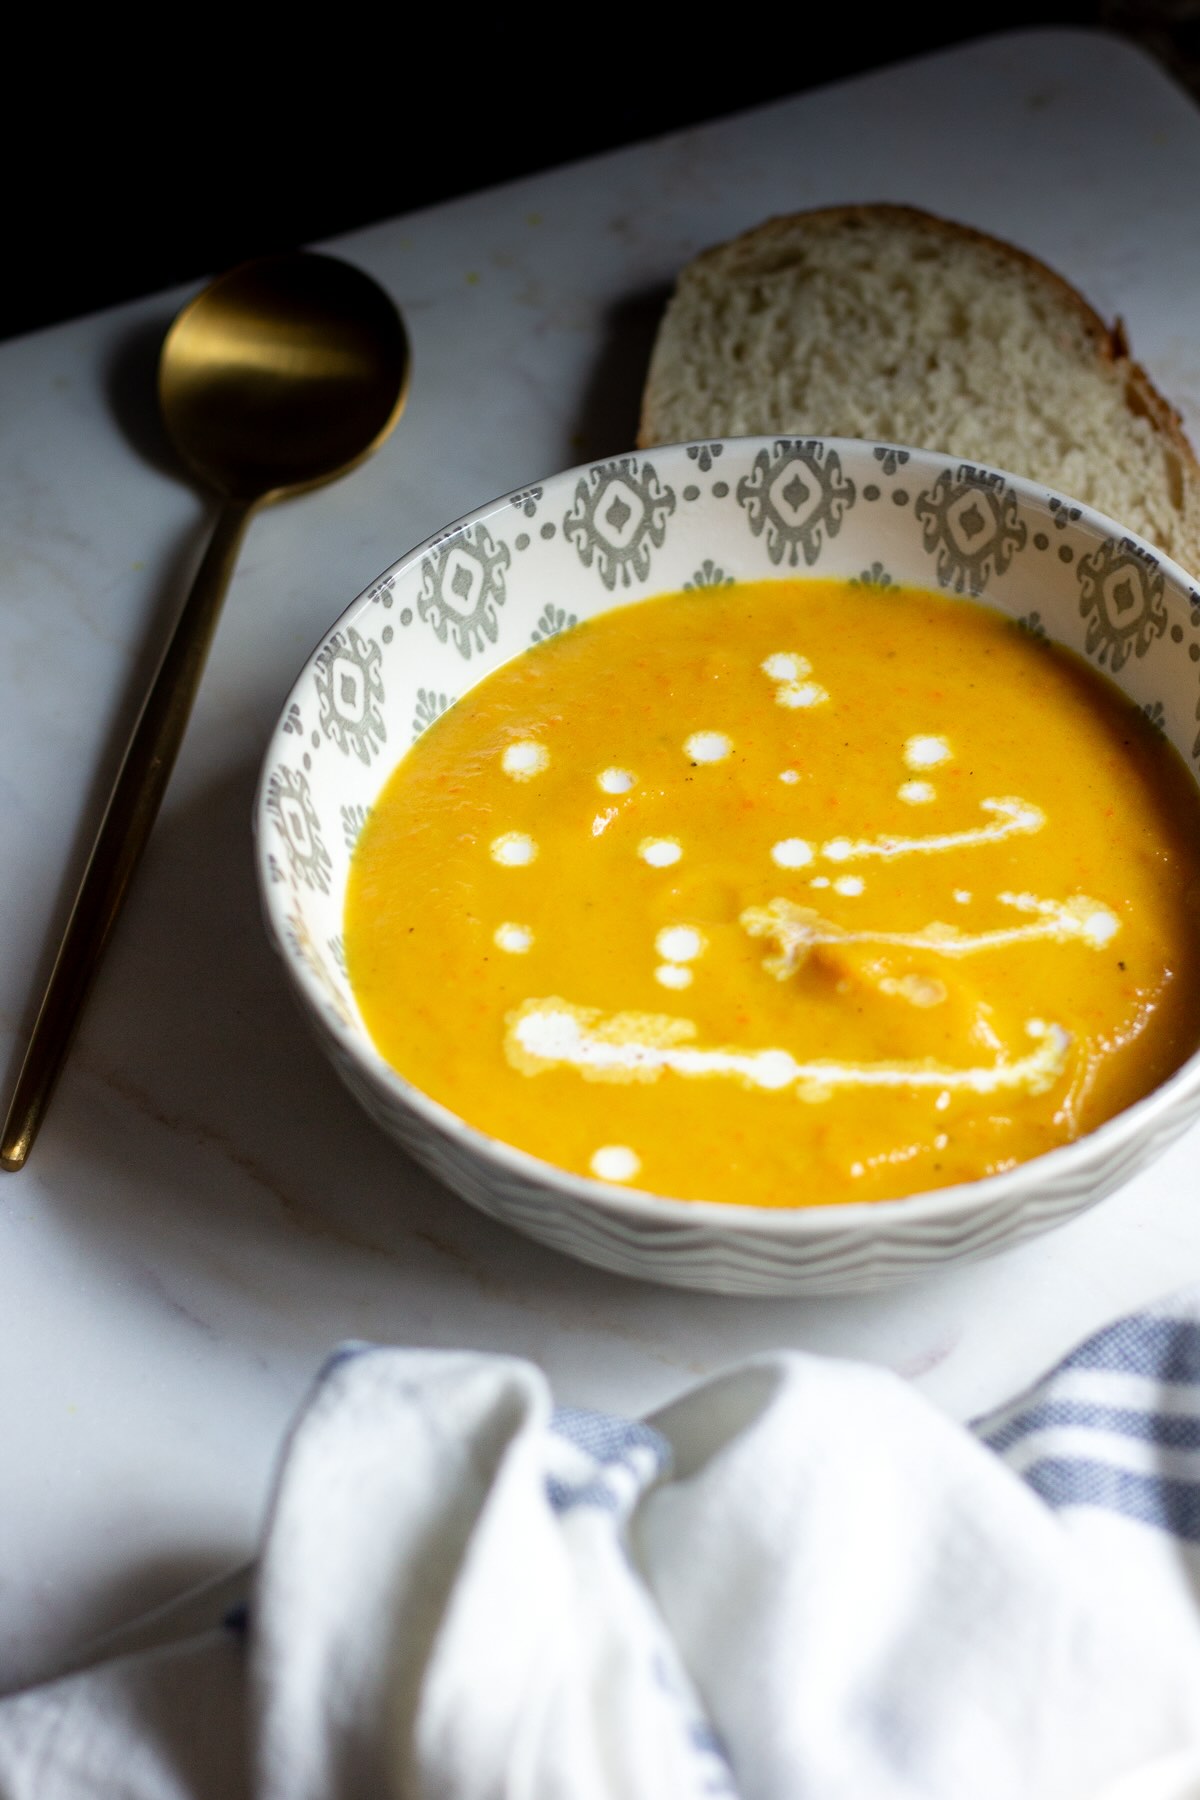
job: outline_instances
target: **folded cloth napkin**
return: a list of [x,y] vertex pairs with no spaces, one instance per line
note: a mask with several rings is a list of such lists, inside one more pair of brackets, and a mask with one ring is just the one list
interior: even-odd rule
[[202,1628],[125,1653],[0,1701],[0,1793],[8,1800],[239,1800],[426,1800],[1060,1800],[1193,1800],[1200,1795],[1200,1294],[1178,1298],[1099,1332],[1014,1403],[964,1429],[905,1382],[876,1367],[793,1352],[759,1356],[701,1384],[645,1420],[558,1408],[539,1368],[515,1357],[358,1345],[339,1350],[322,1372],[286,1443],[245,1605]]

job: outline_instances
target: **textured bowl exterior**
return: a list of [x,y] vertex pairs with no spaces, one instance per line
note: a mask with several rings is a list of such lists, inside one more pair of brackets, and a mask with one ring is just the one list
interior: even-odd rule
[[373,1049],[346,978],[341,913],[356,834],[407,746],[464,691],[530,645],[611,607],[676,588],[710,589],[735,581],[813,573],[875,586],[912,585],[983,600],[1097,665],[1140,706],[1200,781],[1200,585],[1138,537],[1079,503],[1013,476],[928,452],[853,440],[769,437],[666,446],[568,470],[483,506],[404,555],[346,609],[306,665],[286,702],[264,759],[255,812],[258,875],[266,925],[304,1014],[339,1073],[373,1119],[449,1187],[488,1214],[565,1253],[627,1275],[694,1289],[764,1295],[842,1293],[871,1289],[991,1252],[1053,1227],[1101,1199],[1154,1158],[1200,1114],[1200,1054],[1154,1093],[1083,1139],[993,1178],[896,1201],[779,1210],[678,1202],[570,1175],[478,1132],[398,1076]]

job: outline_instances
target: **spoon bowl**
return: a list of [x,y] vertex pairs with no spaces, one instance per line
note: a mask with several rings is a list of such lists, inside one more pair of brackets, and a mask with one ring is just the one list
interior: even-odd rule
[[162,342],[158,396],[166,429],[183,461],[200,482],[223,499],[212,536],[139,715],[88,862],[31,1036],[0,1140],[0,1168],[15,1172],[24,1165],[64,1062],[97,967],[152,826],[180,746],[247,521],[257,506],[327,483],[358,465],[385,439],[402,411],[408,386],[409,346],[402,318],[389,297],[365,272],[331,257],[301,250],[243,264],[215,280],[181,311]]
[[231,500],[272,500],[314,487],[345,473],[365,459],[388,434],[403,408],[408,385],[409,349],[403,323],[389,297],[361,270],[328,256],[294,252],[239,266],[214,282],[180,312],[163,342],[159,372],[159,400],[164,423],[179,454],[202,483]]

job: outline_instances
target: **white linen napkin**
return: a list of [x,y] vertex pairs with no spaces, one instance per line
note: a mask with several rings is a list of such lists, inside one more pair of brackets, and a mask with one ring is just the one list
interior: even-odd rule
[[644,1421],[557,1408],[543,1373],[514,1357],[357,1345],[340,1350],[322,1372],[286,1444],[245,1604],[211,1623],[0,1700],[0,1793],[8,1800],[359,1800],[702,1800],[1196,1800],[1200,1795],[1200,1296],[1181,1297],[1101,1331],[1013,1404],[963,1429],[902,1380],[874,1367],[788,1351],[756,1358],[702,1384]]

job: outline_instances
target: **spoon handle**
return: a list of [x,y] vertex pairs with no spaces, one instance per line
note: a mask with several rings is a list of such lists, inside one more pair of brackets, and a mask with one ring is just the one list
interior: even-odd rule
[[132,734],[84,874],[35,1023],[0,1140],[0,1169],[15,1171],[24,1166],[72,1040],[95,973],[155,819],[181,743],[253,502],[228,501],[223,507]]

